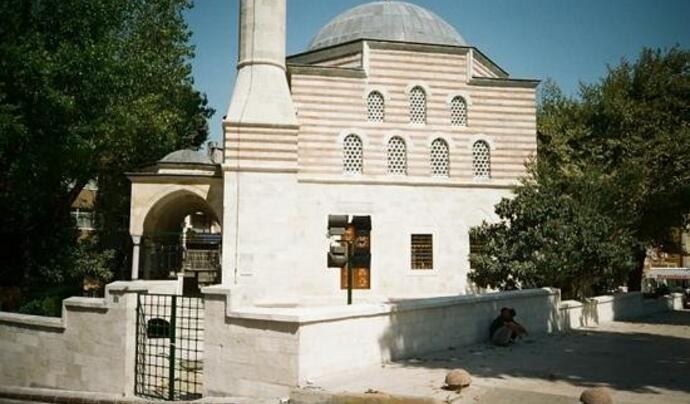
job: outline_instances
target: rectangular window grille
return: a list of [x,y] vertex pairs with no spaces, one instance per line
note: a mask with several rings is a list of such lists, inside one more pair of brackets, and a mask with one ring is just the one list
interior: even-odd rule
[[411,237],[411,269],[416,270],[433,270],[433,239],[432,234],[413,234]]
[[[474,255],[479,254],[482,252],[483,246],[483,240],[478,237],[471,234],[470,233],[469,242],[469,249],[470,255]],[[471,260],[470,262],[470,268],[471,266]]]

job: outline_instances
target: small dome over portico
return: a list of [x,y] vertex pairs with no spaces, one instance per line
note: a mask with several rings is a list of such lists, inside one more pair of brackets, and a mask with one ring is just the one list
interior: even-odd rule
[[162,163],[187,164],[204,164],[213,165],[215,164],[210,158],[207,154],[191,149],[181,149],[168,154],[159,161]]

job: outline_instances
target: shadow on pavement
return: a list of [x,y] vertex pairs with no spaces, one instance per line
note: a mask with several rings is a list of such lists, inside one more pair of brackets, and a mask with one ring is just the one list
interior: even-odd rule
[[[659,389],[690,393],[690,312],[680,312],[667,313],[644,319],[615,323],[610,327],[604,326],[601,330],[588,329],[524,340],[504,349],[487,344],[439,352],[412,359],[397,362],[399,366],[422,368],[464,368],[475,376],[500,379],[511,378],[539,379],[552,382],[562,381],[581,386],[605,385],[618,390],[640,393],[660,393]],[[647,328],[648,323],[652,332],[638,332]]]

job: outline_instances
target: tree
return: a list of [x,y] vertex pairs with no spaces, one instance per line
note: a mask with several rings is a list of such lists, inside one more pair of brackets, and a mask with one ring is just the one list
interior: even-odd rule
[[476,269],[470,275],[470,279],[480,286],[505,290],[548,286],[559,287],[564,298],[580,298],[611,289],[624,280],[631,266],[628,253],[633,242],[627,228],[606,212],[611,209],[607,181],[602,174],[594,172],[579,173],[566,176],[551,170],[551,167],[531,164],[531,178],[525,180],[516,190],[514,198],[505,198],[495,207],[500,221],[471,229],[470,236],[480,247],[480,253],[470,255],[471,267]]
[[551,82],[543,88],[538,117],[539,135],[539,158],[530,171],[531,176],[516,190],[514,199],[502,201],[496,208],[502,221],[494,225],[485,224],[472,232],[485,241],[484,247],[471,260],[476,270],[471,276],[480,285],[507,288],[521,286],[557,286],[576,297],[599,292],[622,281],[625,274],[630,290],[639,290],[642,270],[647,248],[665,241],[672,228],[685,225],[690,208],[690,52],[675,48],[665,51],[644,49],[635,63],[623,61],[596,84],[582,85],[578,99],[565,97]]
[[562,119],[558,105],[564,105],[560,100],[553,104],[548,98],[540,117],[540,129],[554,138],[563,137],[568,147],[557,152],[567,156],[566,168],[584,170],[594,169],[607,173],[611,178],[614,202],[633,235],[635,244],[631,253],[636,264],[627,285],[633,290],[639,290],[646,252],[649,247],[668,242],[668,237],[672,229],[685,226],[690,207],[690,52],[676,47],[666,51],[643,49],[635,64],[624,60],[619,66],[609,69],[607,75],[598,83],[582,86],[579,102],[567,104],[566,109],[575,119]]
[[0,112],[0,208],[4,213],[0,219],[3,250],[0,256],[0,284],[25,285],[69,269],[74,263],[75,233],[69,217],[70,206],[88,181],[96,180],[99,185],[100,228],[104,229],[101,241],[110,244],[101,248],[118,248],[122,240],[110,233],[127,213],[129,202],[128,185],[124,173],[182,147],[201,144],[207,138],[207,119],[213,112],[206,104],[206,97],[194,89],[189,61],[193,56],[190,35],[182,14],[191,4],[186,0],[110,0],[88,1],[75,0],[45,1],[10,0],[0,3]]

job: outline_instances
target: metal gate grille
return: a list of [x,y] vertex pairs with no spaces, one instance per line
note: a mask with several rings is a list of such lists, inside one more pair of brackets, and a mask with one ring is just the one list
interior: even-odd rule
[[203,327],[204,303],[202,298],[170,295],[139,294],[137,308],[136,354],[135,367],[135,392],[136,396],[166,400],[194,400],[202,397],[203,375]]

